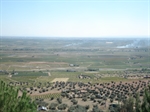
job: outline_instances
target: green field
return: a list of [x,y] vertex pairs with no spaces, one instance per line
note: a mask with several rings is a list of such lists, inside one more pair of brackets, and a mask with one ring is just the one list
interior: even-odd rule
[[[36,80],[45,82],[46,81],[51,81],[55,78],[69,78],[68,82],[69,81],[86,82],[92,81],[90,82],[96,82],[106,80],[102,78],[95,81],[95,75],[100,75],[101,77],[105,76],[112,77],[118,77],[120,74],[121,76],[129,69],[133,70],[138,69],[139,71],[144,68],[148,69],[150,65],[149,63],[150,59],[149,52],[149,46],[147,46],[147,39],[88,39],[46,39],[38,38],[40,39],[30,38],[32,39],[18,38],[2,38],[1,41],[2,44],[0,50],[0,71],[1,77],[6,77],[4,80],[25,81],[29,81],[31,82]],[[82,74],[89,75],[93,78],[90,79],[79,79],[78,76]],[[126,46],[123,48],[119,48],[119,46]],[[48,76],[48,72],[50,72],[51,76]],[[11,75],[11,77],[7,77],[7,74]],[[43,78],[38,79],[41,75]],[[133,44],[138,42],[138,44],[133,45]],[[12,73],[18,73],[15,75]]]

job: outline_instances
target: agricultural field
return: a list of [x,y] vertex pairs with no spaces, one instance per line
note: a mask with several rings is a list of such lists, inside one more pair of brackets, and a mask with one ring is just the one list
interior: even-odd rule
[[[124,100],[124,98],[128,98],[131,93],[134,98],[136,92],[140,93],[142,99],[144,88],[148,86],[150,82],[150,49],[149,40],[146,38],[137,38],[115,39],[83,38],[78,39],[76,38],[71,39],[65,38],[28,38],[28,39],[20,37],[13,38],[9,37],[1,37],[0,54],[0,79],[12,86],[20,88],[20,92],[24,90],[30,95],[32,99],[36,101],[38,105],[48,106],[51,110],[53,106],[58,111],[61,104],[68,105],[63,111],[67,111],[72,105],[78,104],[83,106],[87,106],[88,110],[92,110],[93,104],[99,106],[97,107],[101,109],[107,111],[109,108],[109,104],[116,102],[121,102],[120,99],[122,95]],[[127,87],[129,91],[124,91]]]

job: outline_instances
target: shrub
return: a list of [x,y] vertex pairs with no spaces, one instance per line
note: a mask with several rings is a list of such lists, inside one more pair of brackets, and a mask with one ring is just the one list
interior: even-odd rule
[[36,112],[36,106],[34,102],[32,102],[30,98],[28,97],[30,96],[27,96],[26,92],[24,92],[21,94],[23,95],[18,98],[18,95],[19,89],[11,87],[13,86],[6,85],[2,80],[0,83],[0,112]]

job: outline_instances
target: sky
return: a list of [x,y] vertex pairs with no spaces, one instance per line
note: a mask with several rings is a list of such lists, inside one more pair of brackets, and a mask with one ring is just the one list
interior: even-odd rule
[[22,36],[26,37],[30,36],[39,37],[138,37],[148,37],[150,34],[150,0],[1,0],[0,5],[0,34],[2,36]]

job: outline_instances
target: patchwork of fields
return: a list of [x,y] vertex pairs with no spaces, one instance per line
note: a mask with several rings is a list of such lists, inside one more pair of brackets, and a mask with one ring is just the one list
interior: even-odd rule
[[[33,38],[29,39],[21,38],[2,38],[1,41],[2,44],[0,48],[0,78],[9,84],[19,87],[23,90],[29,91],[29,95],[34,99],[38,98],[42,98],[46,100],[52,97],[57,98],[61,97],[61,91],[56,90],[58,89],[63,90],[57,87],[52,91],[46,92],[46,87],[52,86],[56,82],[60,82],[71,83],[69,82],[77,83],[89,83],[94,84],[99,83],[103,84],[106,83],[110,83],[111,81],[118,82],[122,81],[123,83],[128,82],[143,80],[145,81],[143,78],[150,76],[150,47],[146,38],[144,39],[37,39]],[[31,91],[32,87],[35,89],[35,91]],[[40,86],[41,92],[39,88],[34,88]],[[147,82],[150,79],[146,79],[146,84]],[[136,45],[133,44],[136,40]]]

